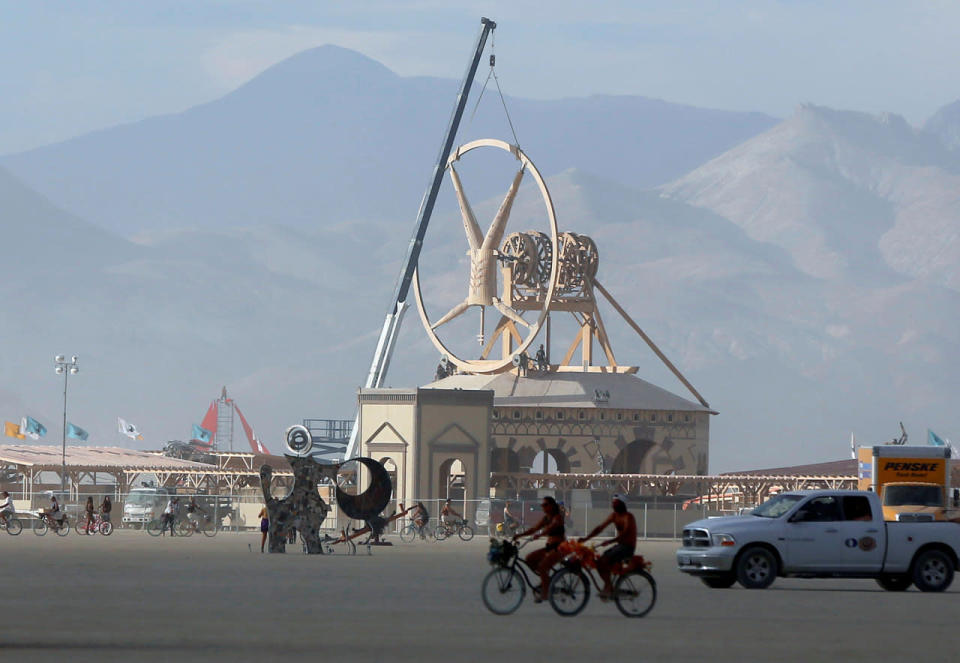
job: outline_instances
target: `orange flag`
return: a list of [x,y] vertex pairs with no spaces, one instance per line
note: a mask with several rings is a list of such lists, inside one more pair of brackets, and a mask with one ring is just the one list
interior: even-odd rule
[[9,437],[20,439],[24,439],[25,435],[21,433],[19,425],[11,422],[5,422],[5,435]]

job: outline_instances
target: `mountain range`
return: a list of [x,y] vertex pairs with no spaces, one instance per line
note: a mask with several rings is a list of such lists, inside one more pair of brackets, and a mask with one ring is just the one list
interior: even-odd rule
[[[155,118],[0,159],[0,227],[6,251],[0,269],[6,311],[0,320],[0,412],[10,420],[29,412],[57,430],[63,395],[52,365],[53,354],[80,354],[81,374],[70,378],[68,417],[103,443],[120,441],[112,426],[118,414],[138,424],[151,447],[184,435],[225,383],[268,446],[275,448],[284,427],[306,417],[350,418],[375,342],[456,86],[454,81],[399,77],[374,61],[344,49],[325,47],[293,56],[220,100],[171,116]],[[845,456],[852,431],[863,444],[890,439],[903,419],[915,440],[927,425],[948,437],[960,427],[954,407],[960,364],[957,179],[958,105],[946,107],[919,129],[892,115],[875,116],[806,105],[782,122],[759,114],[701,110],[632,96],[536,101],[507,98],[522,145],[546,176],[562,229],[589,234],[600,248],[600,279],[721,414],[712,420],[711,471],[811,462]],[[445,189],[425,244],[422,265],[428,303],[462,298],[465,242],[452,194]],[[388,381],[400,387],[430,381],[437,358],[413,310],[407,317]],[[612,311],[603,310],[620,362],[640,365],[643,378],[687,395]],[[479,219],[489,219],[499,204],[511,172],[464,165],[464,179]],[[489,89],[460,140],[509,132]],[[514,205],[511,229],[542,225],[542,205],[528,179]]]

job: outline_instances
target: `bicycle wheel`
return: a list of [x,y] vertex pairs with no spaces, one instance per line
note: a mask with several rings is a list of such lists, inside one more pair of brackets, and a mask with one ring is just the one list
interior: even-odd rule
[[188,521],[180,520],[177,524],[177,535],[184,537],[190,537],[194,533],[194,529],[192,524]]
[[35,525],[34,529],[34,533],[39,536],[42,536],[46,534],[49,528],[45,520],[40,519]]
[[14,517],[8,517],[6,527],[7,533],[13,536],[19,535],[21,532],[23,527],[21,521]]
[[163,531],[163,524],[159,519],[155,519],[148,522],[145,528],[149,535],[155,537],[159,537]]
[[623,615],[629,617],[643,617],[652,609],[656,601],[657,592],[655,580],[646,571],[634,571],[621,576],[617,580],[614,587],[615,593],[615,601],[618,608]]
[[65,516],[62,522],[59,527],[55,529],[55,533],[59,536],[64,537],[68,535],[70,530],[69,522]]
[[499,615],[507,615],[515,612],[522,602],[526,591],[526,584],[520,573],[513,569],[500,567],[492,570],[485,577],[482,584],[482,599],[485,606],[493,613]]
[[204,535],[208,537],[212,537],[216,536],[217,532],[217,528],[213,521],[205,521],[201,529]]
[[417,533],[416,529],[413,525],[409,524],[401,530],[400,534],[400,538],[402,542],[408,543],[413,541],[416,537]]
[[83,535],[87,534],[86,524],[85,521],[83,523],[78,519],[74,527],[77,534],[79,535]]
[[550,581],[549,590],[549,601],[554,610],[561,616],[574,616],[580,613],[586,606],[590,595],[590,582],[581,571],[568,568],[564,568],[555,573]]
[[105,536],[109,536],[113,531],[113,527],[112,522],[108,521],[101,521],[99,525],[98,530],[101,534]]
[[462,525],[458,530],[458,535],[461,540],[465,541],[469,541],[473,538],[474,534],[473,529],[468,525]]
[[435,530],[434,534],[436,541],[442,541],[448,537],[449,533],[445,525],[438,524]]

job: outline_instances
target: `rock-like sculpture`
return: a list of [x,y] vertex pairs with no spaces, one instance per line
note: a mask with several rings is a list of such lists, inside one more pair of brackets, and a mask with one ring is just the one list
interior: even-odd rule
[[[311,458],[286,455],[294,474],[294,486],[290,493],[282,499],[274,497],[271,492],[272,467],[264,464],[260,469],[261,486],[269,516],[268,543],[270,553],[285,553],[285,544],[292,532],[299,532],[308,554],[322,554],[320,528],[331,507],[318,495],[317,486],[325,477],[335,483],[340,464],[320,464]],[[370,473],[370,484],[366,490],[355,496],[336,488],[337,502],[343,513],[352,519],[368,521],[378,516],[389,502],[392,490],[392,484],[388,473],[380,463],[370,458],[356,458],[357,462],[363,465]]]

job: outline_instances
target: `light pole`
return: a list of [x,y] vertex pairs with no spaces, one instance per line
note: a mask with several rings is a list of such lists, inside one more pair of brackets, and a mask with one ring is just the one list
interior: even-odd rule
[[62,460],[61,483],[61,499],[65,491],[66,469],[65,459],[67,416],[67,394],[68,378],[70,374],[77,374],[79,371],[78,360],[78,356],[73,356],[68,362],[62,354],[55,357],[55,372],[64,376],[64,394],[63,417],[62,440]]

